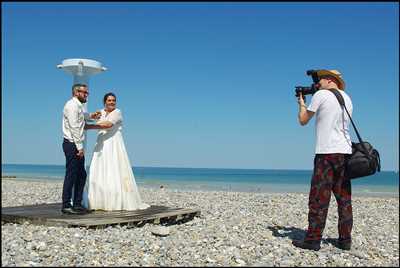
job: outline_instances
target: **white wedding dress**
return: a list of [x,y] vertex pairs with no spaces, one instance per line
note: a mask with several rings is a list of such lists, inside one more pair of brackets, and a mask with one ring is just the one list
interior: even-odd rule
[[116,109],[108,114],[103,110],[99,120],[108,121],[114,123],[111,128],[99,130],[90,166],[89,174],[87,182],[85,186],[83,197],[83,205],[89,209],[110,211],[111,210],[130,210],[145,209],[150,206],[142,202],[130,163],[121,132],[122,128],[122,117],[120,109]]

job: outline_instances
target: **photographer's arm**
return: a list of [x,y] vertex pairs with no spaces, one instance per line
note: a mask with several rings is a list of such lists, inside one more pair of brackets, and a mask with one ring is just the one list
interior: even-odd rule
[[302,96],[301,92],[299,98],[298,96],[299,110],[298,117],[300,125],[304,126],[305,125],[306,125],[313,116],[314,114],[314,112],[308,111],[306,106],[302,97]]

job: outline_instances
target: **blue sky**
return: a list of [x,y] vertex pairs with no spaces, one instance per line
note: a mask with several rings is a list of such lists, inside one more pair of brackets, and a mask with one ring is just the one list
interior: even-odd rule
[[[310,86],[312,80],[304,74],[309,69],[337,69],[342,72],[354,107],[353,117],[364,140],[370,142],[380,151],[383,170],[398,170],[399,154],[399,4],[394,2],[378,3],[194,3],[2,3],[2,163],[64,164],[61,123],[64,103],[70,98],[72,76],[55,67],[67,58],[87,58],[99,61],[109,70],[90,78],[89,110],[102,109],[102,96],[112,90],[117,96],[117,106],[121,109],[124,119],[123,135],[132,166],[288,169],[312,169],[315,143],[315,118],[306,126],[300,126],[297,119],[298,107],[293,88],[298,85]],[[88,134],[87,158],[90,160],[97,133],[93,131]]]

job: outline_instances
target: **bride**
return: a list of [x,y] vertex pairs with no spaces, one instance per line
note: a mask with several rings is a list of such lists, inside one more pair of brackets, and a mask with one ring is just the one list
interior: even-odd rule
[[120,110],[116,108],[116,96],[112,93],[107,93],[103,100],[105,108],[101,111],[101,115],[98,121],[93,125],[86,124],[84,129],[101,129],[99,130],[90,166],[89,178],[84,191],[83,203],[86,208],[97,210],[130,210],[145,209],[150,206],[142,202],[135,180],[131,165],[125,147],[121,131],[122,129],[122,115]]

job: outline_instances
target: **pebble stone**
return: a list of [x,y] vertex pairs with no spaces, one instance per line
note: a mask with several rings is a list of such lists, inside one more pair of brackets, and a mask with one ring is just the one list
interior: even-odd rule
[[[27,222],[20,224],[2,222],[2,266],[325,266],[399,266],[399,197],[353,197],[353,214],[352,249],[348,251],[343,251],[335,247],[330,241],[337,238],[337,207],[334,197],[332,196],[320,251],[316,252],[296,248],[291,244],[292,240],[303,238],[307,227],[308,195],[299,193],[263,193],[208,191],[194,191],[163,188],[151,188],[143,187],[139,189],[143,201],[151,205],[200,209],[201,215],[185,223],[169,225],[162,236],[153,234],[156,227],[165,227],[147,223],[142,227],[129,227],[121,225],[98,229],[75,228],[34,225]],[[62,181],[30,181],[2,179],[2,207],[61,202]]]

